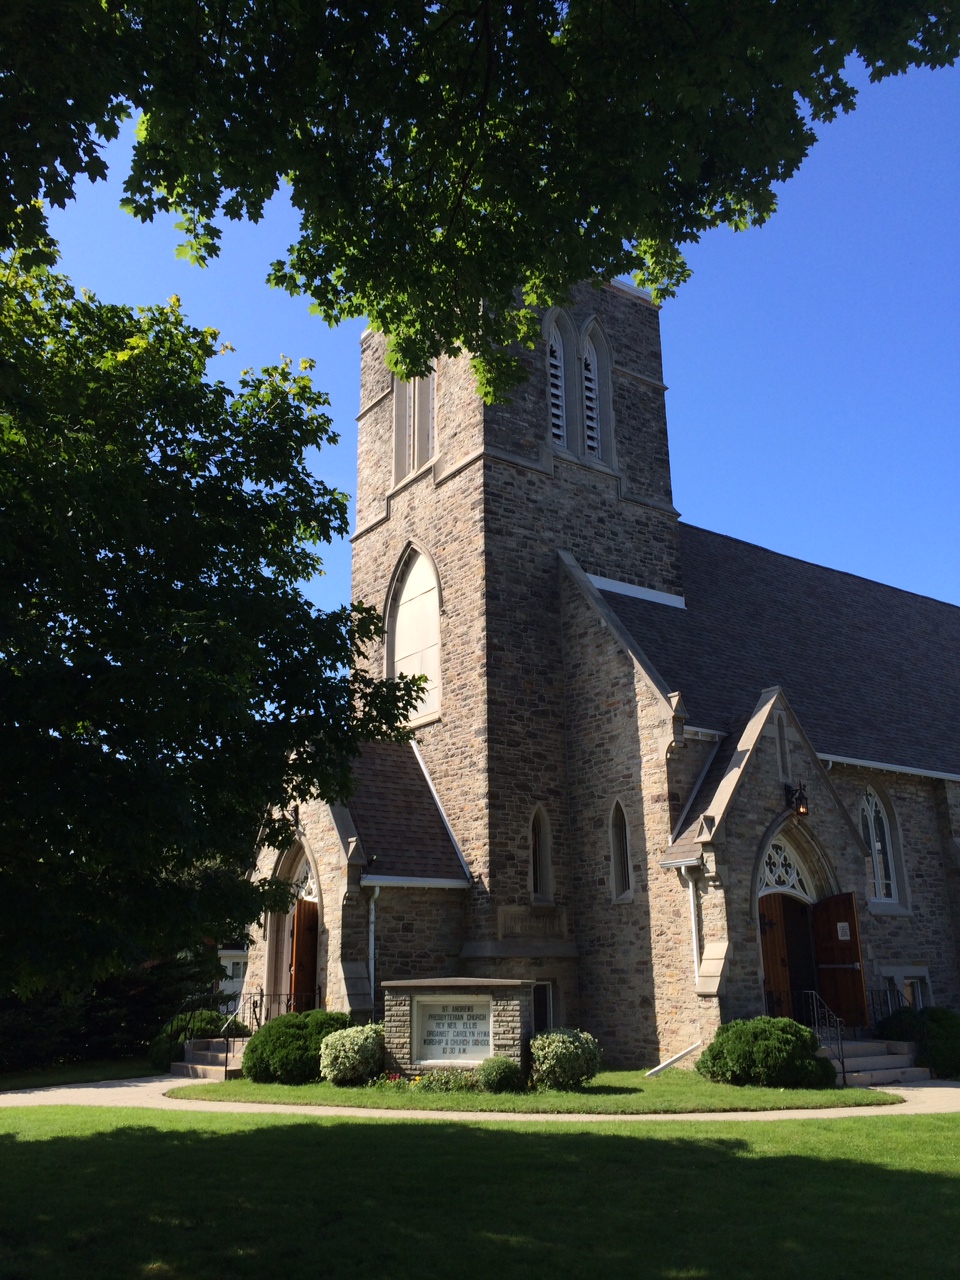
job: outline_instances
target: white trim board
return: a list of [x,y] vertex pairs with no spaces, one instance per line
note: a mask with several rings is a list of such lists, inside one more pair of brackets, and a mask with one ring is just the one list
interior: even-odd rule
[[685,608],[685,601],[683,596],[638,586],[634,584],[626,583],[592,574],[586,574],[587,578],[594,587],[601,591],[608,591],[679,608]]
[[470,882],[452,879],[407,877],[383,875],[370,875],[362,874],[360,880],[361,887],[374,887],[418,889],[422,888],[451,889],[457,890],[470,888]]
[[848,758],[830,754],[817,753],[819,760],[829,766],[833,764],[847,765],[917,776],[960,782],[960,775],[923,768],[918,768],[852,758]]

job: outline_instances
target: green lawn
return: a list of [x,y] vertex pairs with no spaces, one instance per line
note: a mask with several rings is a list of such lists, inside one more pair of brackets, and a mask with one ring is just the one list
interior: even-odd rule
[[78,1083],[86,1083],[139,1077],[157,1074],[147,1059],[124,1059],[123,1060],[93,1061],[68,1064],[17,1072],[0,1073],[0,1092]]
[[750,1123],[463,1123],[115,1109],[26,1107],[0,1110],[0,1274],[7,1280],[248,1280],[357,1280],[525,1280],[540,1276],[558,1280],[766,1280],[770,1277],[869,1277],[874,1280],[957,1276],[960,1229],[960,1116],[880,1116]]
[[259,1085],[243,1080],[191,1085],[170,1090],[175,1096],[210,1100],[422,1110],[616,1114],[667,1113],[751,1110],[783,1110],[806,1108],[878,1106],[902,1101],[901,1096],[858,1089],[836,1090],[792,1090],[745,1088],[710,1083],[694,1072],[673,1068],[651,1079],[642,1072],[604,1072],[578,1093],[545,1092],[520,1094],[432,1093],[388,1088],[344,1088],[321,1082],[302,1086]]

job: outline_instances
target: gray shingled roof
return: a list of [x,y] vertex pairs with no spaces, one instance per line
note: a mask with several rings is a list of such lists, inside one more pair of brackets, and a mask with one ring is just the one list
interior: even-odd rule
[[960,776],[960,608],[783,555],[687,525],[679,526],[686,608],[682,610],[604,590],[603,597],[637,641],[670,689],[681,692],[690,725],[727,732],[755,705],[761,689],[779,684],[818,753]]
[[409,743],[375,742],[365,745],[353,767],[354,791],[347,804],[367,862],[365,875],[468,882],[468,877],[414,750]]

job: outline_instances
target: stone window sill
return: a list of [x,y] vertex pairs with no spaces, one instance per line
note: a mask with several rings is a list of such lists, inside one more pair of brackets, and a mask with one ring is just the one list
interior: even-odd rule
[[901,903],[887,900],[868,899],[867,904],[871,913],[878,916],[909,916],[913,913],[908,907]]

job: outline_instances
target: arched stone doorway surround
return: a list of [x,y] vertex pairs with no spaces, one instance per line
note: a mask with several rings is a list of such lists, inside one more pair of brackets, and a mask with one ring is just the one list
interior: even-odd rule
[[818,902],[835,900],[839,894],[839,886],[830,860],[808,830],[795,819],[777,822],[763,837],[754,870],[752,898],[760,945],[764,1013],[804,1020],[804,991],[819,990],[820,978],[814,933],[814,907]]
[[305,1011],[322,1005],[320,952],[322,931],[322,905],[316,861],[303,843],[299,842],[277,859],[273,874],[293,884],[296,896],[290,911],[284,915],[275,914],[268,917],[266,933],[268,959],[265,1014],[268,1018],[287,1011]]

